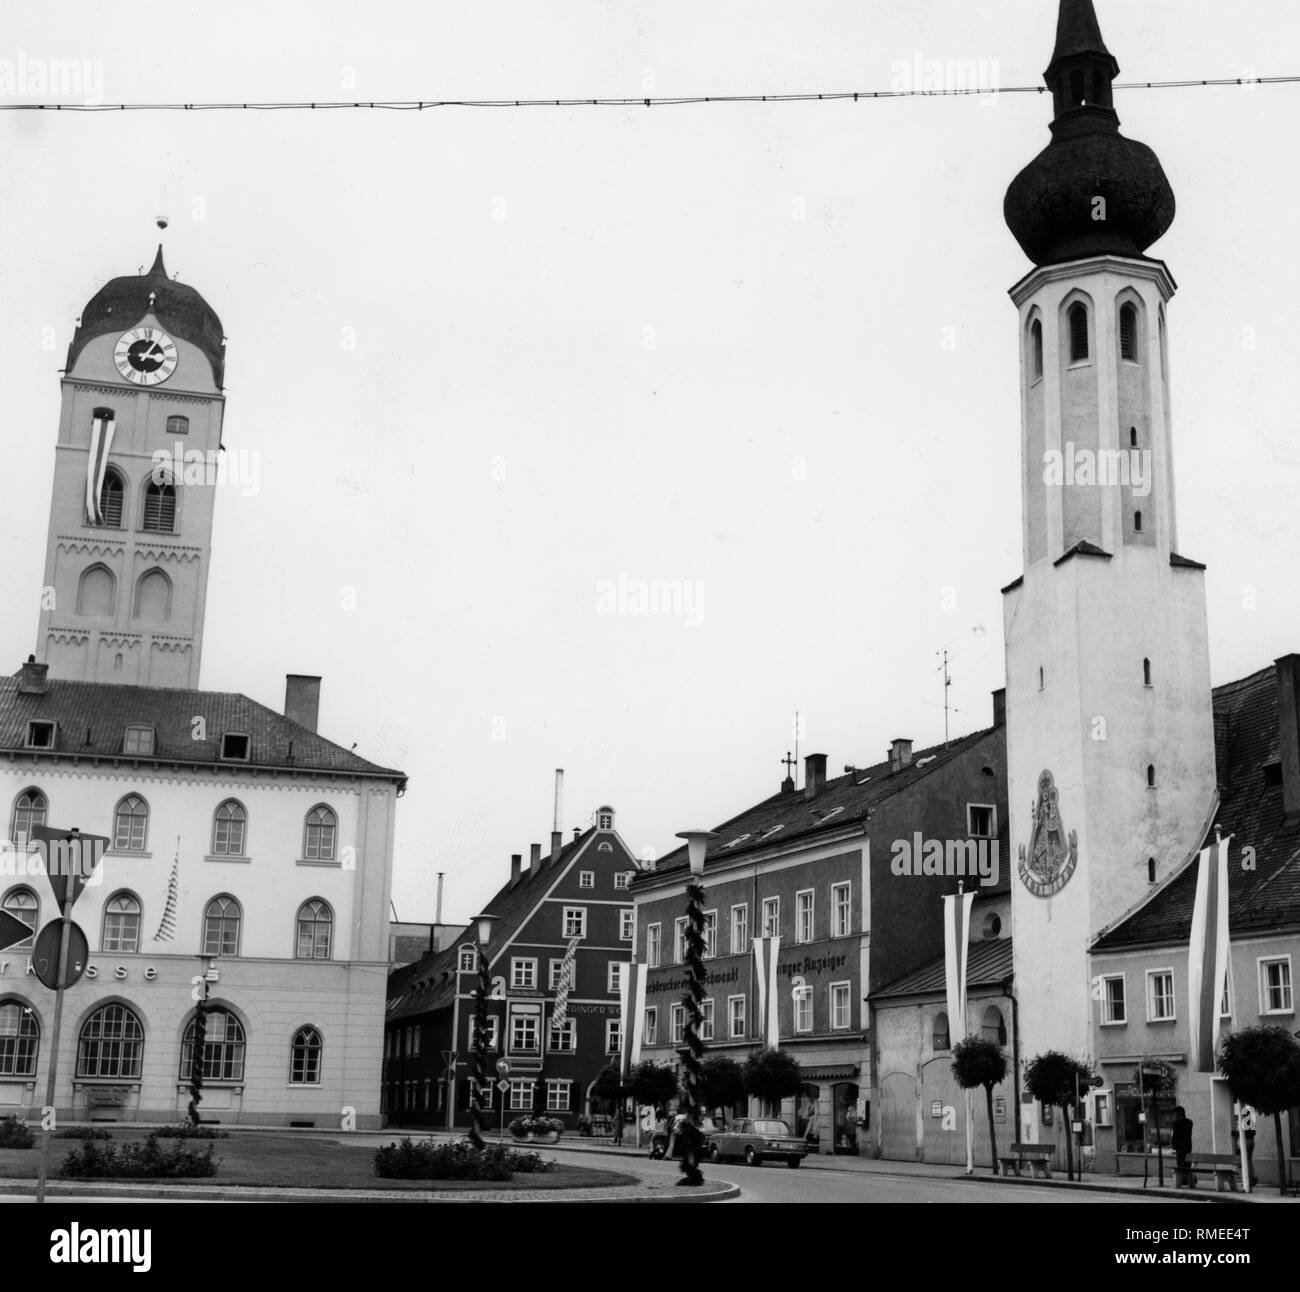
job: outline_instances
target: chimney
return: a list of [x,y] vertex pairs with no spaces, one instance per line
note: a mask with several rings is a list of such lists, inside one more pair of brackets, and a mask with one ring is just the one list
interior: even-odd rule
[[1006,687],[996,689],[992,692],[993,708],[993,727],[1004,727],[1006,723]]
[[519,882],[521,876],[522,858],[522,854],[511,854],[511,863],[510,884],[512,887]]
[[317,729],[321,681],[319,676],[287,674],[286,681],[284,716],[314,733]]
[[1281,763],[1284,814],[1288,822],[1300,819],[1300,707],[1297,693],[1300,689],[1300,656],[1294,653],[1276,659],[1277,697],[1280,759]]
[[540,857],[541,847],[540,843],[533,842],[530,846],[530,872],[536,871],[540,864]]
[[445,872],[437,872],[437,887],[435,917],[435,924],[440,926],[442,923],[443,907],[443,896],[444,878]]
[[580,827],[574,827],[573,834],[573,838],[576,842],[580,836],[581,832]]
[[21,667],[19,677],[19,685],[18,689],[20,694],[46,694],[48,687],[47,673],[49,664],[37,663],[34,655],[30,655],[28,659]]
[[551,836],[551,846],[550,859],[553,863],[558,858],[562,849],[562,832],[557,829],[552,831]]
[[826,780],[826,772],[827,756],[822,753],[806,755],[805,760],[805,779],[804,796],[806,800],[811,800],[824,789]]
[[784,794],[794,793],[795,785],[793,778],[787,775],[781,783],[780,792]]
[[908,738],[896,738],[892,741],[889,756],[891,773],[895,773],[912,764],[912,740]]

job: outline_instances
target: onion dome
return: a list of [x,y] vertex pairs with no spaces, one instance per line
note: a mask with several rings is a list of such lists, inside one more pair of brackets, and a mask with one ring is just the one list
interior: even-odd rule
[[1029,259],[1041,266],[1106,254],[1138,258],[1172,225],[1175,212],[1174,194],[1155,153],[1148,146],[1121,136],[1112,91],[1120,67],[1102,39],[1092,0],[1061,0],[1055,52],[1043,77],[1055,100],[1051,143],[1012,181],[1004,201],[1004,220]]
[[69,348],[67,370],[71,369],[79,353],[90,340],[105,334],[125,332],[152,312],[164,330],[197,346],[210,360],[216,385],[221,387],[224,367],[223,327],[217,315],[196,289],[168,278],[160,245],[152,266],[146,274],[113,278],[94,295],[83,311]]

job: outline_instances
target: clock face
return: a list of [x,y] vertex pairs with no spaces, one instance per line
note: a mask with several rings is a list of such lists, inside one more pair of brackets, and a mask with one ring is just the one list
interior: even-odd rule
[[114,358],[117,369],[126,380],[141,386],[152,386],[165,381],[176,369],[178,358],[176,342],[160,329],[149,327],[138,327],[122,335],[116,344]]

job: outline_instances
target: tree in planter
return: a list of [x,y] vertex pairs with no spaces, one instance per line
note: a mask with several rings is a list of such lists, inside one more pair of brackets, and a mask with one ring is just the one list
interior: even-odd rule
[[960,1086],[967,1090],[982,1086],[985,1091],[990,1134],[992,1173],[998,1174],[998,1163],[993,1103],[993,1088],[1005,1079],[1007,1072],[1006,1058],[1001,1048],[995,1042],[978,1035],[970,1035],[960,1042],[953,1049],[952,1073]]
[[644,1060],[632,1069],[628,1089],[638,1104],[650,1105],[657,1110],[665,1108],[678,1094],[678,1079],[674,1068]]
[[593,1082],[590,1093],[592,1098],[605,1101],[618,1102],[626,1096],[627,1090],[623,1085],[620,1071],[615,1065],[608,1065],[602,1068]]
[[1041,1103],[1061,1110],[1066,1129],[1067,1173],[1073,1176],[1072,1136],[1069,1131],[1070,1113],[1075,1101],[1076,1085],[1083,1088],[1090,1079],[1091,1074],[1087,1065],[1059,1051],[1050,1050],[1031,1059],[1025,1068],[1025,1085],[1032,1098]]
[[749,1056],[743,1066],[742,1073],[745,1091],[765,1104],[779,1109],[782,1100],[797,1094],[802,1083],[802,1074],[798,1062],[787,1053],[776,1049],[765,1049]]
[[704,1060],[701,1070],[701,1099],[704,1107],[712,1112],[722,1108],[729,1109],[742,1100],[746,1091],[742,1068],[736,1061],[726,1055],[714,1055]]
[[1222,1042],[1217,1062],[1218,1070],[1227,1080],[1233,1098],[1274,1119],[1280,1192],[1286,1195],[1288,1182],[1280,1113],[1300,1104],[1300,1044],[1284,1029],[1276,1027],[1254,1027],[1231,1033]]

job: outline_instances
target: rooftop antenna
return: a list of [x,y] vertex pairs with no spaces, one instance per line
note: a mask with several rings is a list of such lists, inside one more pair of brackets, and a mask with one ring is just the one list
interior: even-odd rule
[[946,648],[939,652],[942,656],[943,690],[944,724],[944,745],[947,750],[949,743],[949,690],[951,683],[948,666],[949,662],[949,655]]
[[799,711],[796,709],[794,717],[794,750],[795,772],[795,789],[798,789],[797,778],[799,738],[800,728],[800,718]]

